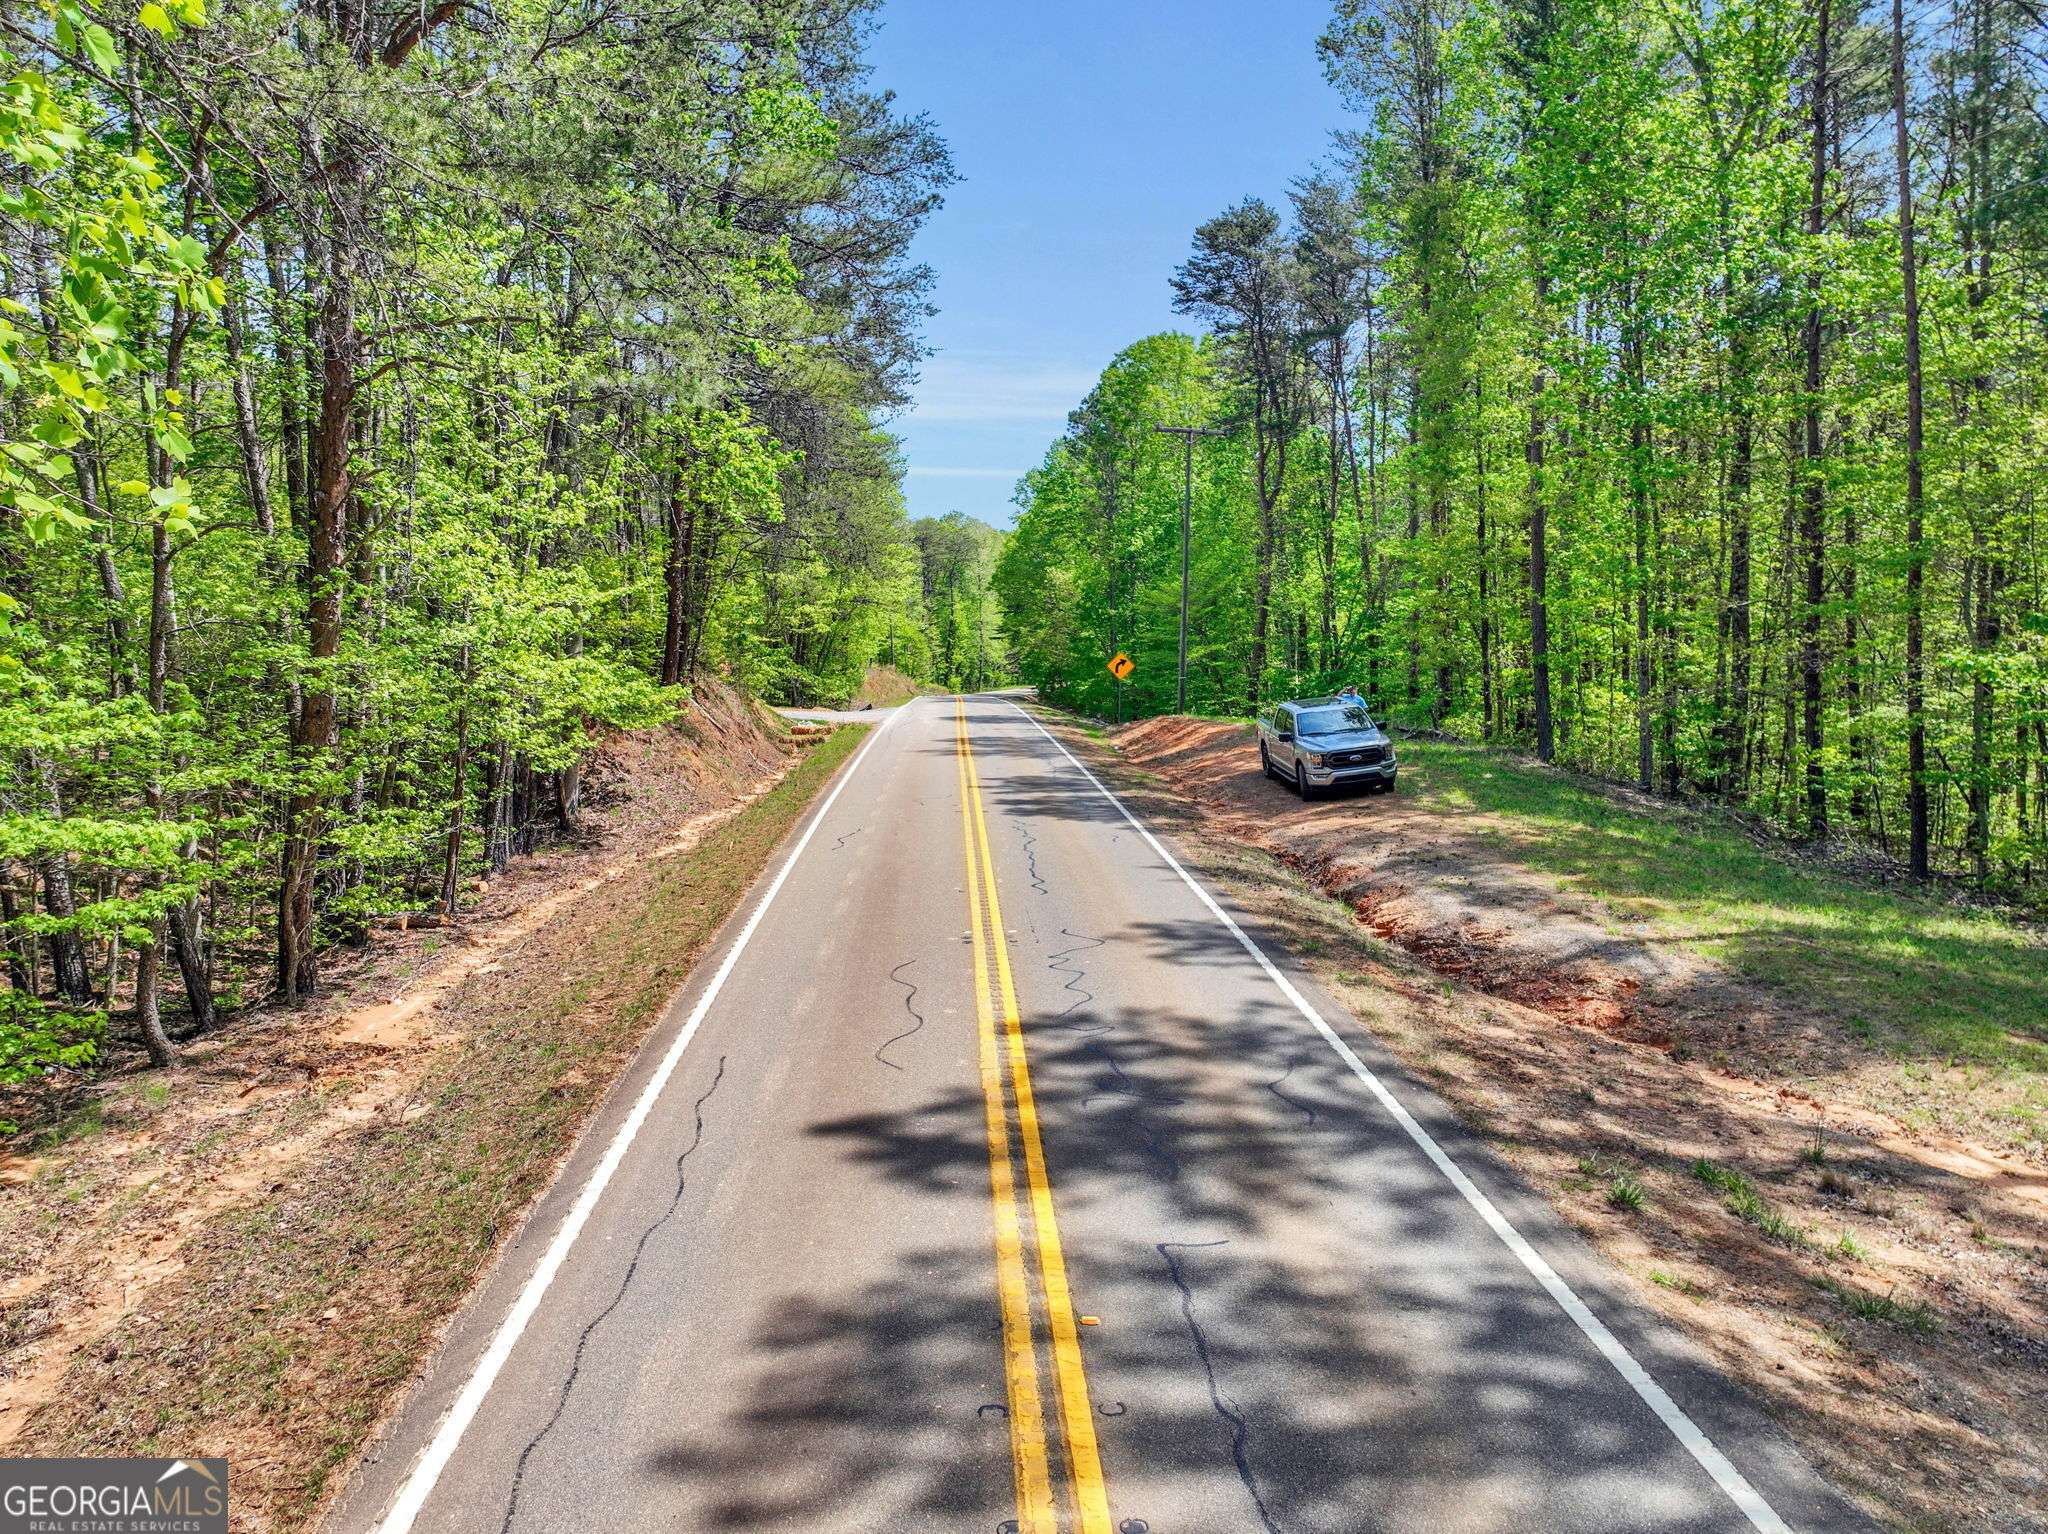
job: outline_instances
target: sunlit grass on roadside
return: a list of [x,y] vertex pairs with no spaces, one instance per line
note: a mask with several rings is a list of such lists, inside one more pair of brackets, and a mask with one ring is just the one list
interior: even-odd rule
[[[1724,818],[1684,808],[1645,811],[1569,775],[1472,746],[1404,740],[1404,788],[1429,808],[1486,817],[1471,830],[1571,892],[1600,901],[1618,922],[1684,940],[1694,951],[1836,1014],[1853,1037],[1899,1053],[1964,1066],[2048,1076],[2048,943],[2011,920],[1904,892],[1867,886],[1759,846]],[[2043,1119],[2022,1109],[2017,1121],[2038,1132]]]
[[1724,1206],[1732,1213],[1757,1229],[1767,1239],[1787,1247],[1804,1248],[1811,1244],[1806,1231],[1787,1218],[1760,1193],[1749,1179],[1740,1172],[1701,1158],[1694,1162],[1691,1171],[1695,1178],[1722,1195]]

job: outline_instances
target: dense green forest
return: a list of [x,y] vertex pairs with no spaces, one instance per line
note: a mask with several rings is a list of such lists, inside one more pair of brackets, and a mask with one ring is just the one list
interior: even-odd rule
[[1723,796],[1806,836],[1866,838],[1920,874],[2029,885],[2048,861],[2048,565],[2040,502],[2048,418],[2048,153],[2042,12],[2021,0],[1716,0],[1341,0],[1319,46],[1326,74],[1353,113],[1332,162],[1296,182],[1283,209],[1250,198],[1201,225],[1171,291],[1206,334],[1139,340],[1113,361],[1018,496],[1021,514],[997,576],[1023,675],[1083,708],[1111,712],[1105,657],[1123,647],[1140,662],[1124,708],[1153,713],[1174,706],[1183,445],[1156,424],[1219,427],[1194,449],[1190,708],[1227,714],[1352,680],[1393,720],[1513,745],[1659,793]]
[[696,677],[721,674],[771,700],[845,699],[876,658],[948,684],[984,677],[999,648],[988,584],[996,536],[959,522],[907,523],[895,441],[881,428],[913,380],[929,278],[906,248],[952,176],[944,144],[868,84],[866,0],[685,0],[682,5],[153,2],[110,5],[0,3],[6,87],[0,113],[0,935],[0,1082],[91,1055],[117,1008],[160,1061],[220,1004],[311,995],[324,949],[382,911],[444,905],[579,808],[578,761],[595,731],[674,718]]

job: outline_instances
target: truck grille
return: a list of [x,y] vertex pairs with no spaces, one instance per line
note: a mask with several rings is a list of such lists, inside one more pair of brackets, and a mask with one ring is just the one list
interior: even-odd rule
[[1372,747],[1359,750],[1331,755],[1329,761],[1336,766],[1357,766],[1378,764],[1384,759],[1384,748]]

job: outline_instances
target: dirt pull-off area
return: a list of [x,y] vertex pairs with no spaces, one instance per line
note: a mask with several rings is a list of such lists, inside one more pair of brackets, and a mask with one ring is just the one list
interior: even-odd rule
[[435,1331],[567,1148],[583,1119],[847,742],[829,739],[800,754],[768,712],[714,682],[675,726],[606,740],[588,761],[585,822],[575,841],[544,850],[490,883],[457,924],[380,930],[362,951],[332,955],[326,996],[302,1010],[248,1013],[187,1048],[179,1069],[117,1073],[88,1085],[0,1153],[0,1452],[226,1454],[234,1464],[236,1528],[296,1525],[428,1352]]
[[[1634,1280],[1642,1298],[1688,1331],[1765,1401],[1827,1472],[1895,1528],[2007,1534],[2048,1525],[2048,1147],[2007,1130],[2015,1104],[2038,1101],[2032,1036],[2016,1041],[2016,1066],[1967,1069],[1884,1024],[1881,996],[1847,1017],[1820,983],[1807,992],[1745,973],[1707,952],[1722,938],[1653,899],[1620,899],[1570,878],[1572,827],[1545,826],[1543,860],[1517,857],[1530,829],[1473,793],[1430,782],[1432,752],[1406,750],[1400,789],[1307,802],[1260,775],[1254,735],[1243,725],[1169,717],[1119,731],[1123,782],[1251,912],[1279,928],[1340,995]],[[1600,859],[1596,837],[1628,835],[1626,817],[1584,832],[1586,867]],[[1640,818],[1673,812],[1625,793],[1607,797]],[[2048,955],[2043,958],[2036,1032],[2048,1015]]]

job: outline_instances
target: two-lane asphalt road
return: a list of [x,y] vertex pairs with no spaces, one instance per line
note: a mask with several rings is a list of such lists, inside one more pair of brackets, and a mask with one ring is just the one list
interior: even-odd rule
[[921,699],[886,719],[722,941],[470,1308],[331,1524],[340,1531],[931,1531],[1216,1534],[1388,1531],[1811,1531],[1865,1528],[1744,1400],[1661,1328],[1612,1295],[1593,1260],[1330,1000],[1230,913],[1013,701]]

